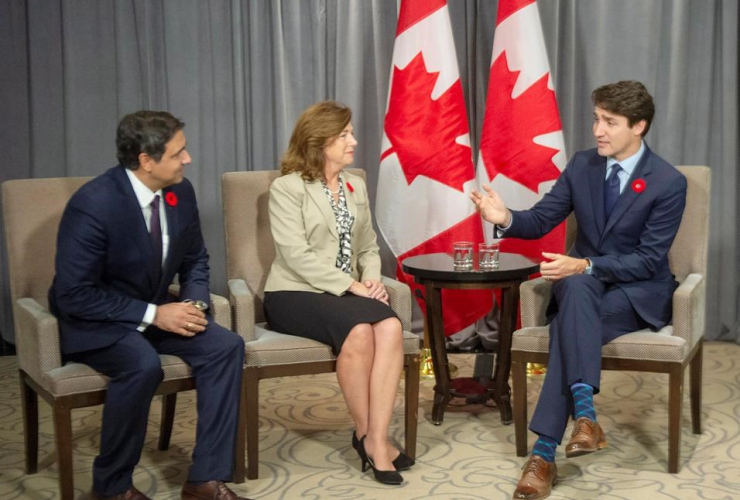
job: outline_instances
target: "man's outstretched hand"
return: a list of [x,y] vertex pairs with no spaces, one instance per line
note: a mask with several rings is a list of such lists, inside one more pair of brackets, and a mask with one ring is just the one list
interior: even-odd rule
[[485,220],[489,222],[500,226],[507,227],[511,221],[511,214],[498,194],[487,185],[482,185],[486,195],[474,189],[470,194],[470,198],[475,205],[476,210],[481,216]]

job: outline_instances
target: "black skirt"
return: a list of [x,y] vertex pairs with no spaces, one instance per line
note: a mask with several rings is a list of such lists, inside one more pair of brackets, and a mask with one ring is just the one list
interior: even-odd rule
[[318,293],[298,291],[277,291],[275,292],[266,292],[264,298],[264,311],[270,329],[282,333],[304,337],[329,345],[337,356],[347,336],[356,325],[367,323],[372,324],[397,316],[391,308],[378,300],[347,293],[341,297],[326,293]]

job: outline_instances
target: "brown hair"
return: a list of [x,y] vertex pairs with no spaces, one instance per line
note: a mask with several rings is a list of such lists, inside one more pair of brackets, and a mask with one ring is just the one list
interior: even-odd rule
[[292,133],[288,148],[284,154],[281,163],[281,174],[285,175],[294,172],[299,172],[304,180],[311,181],[321,178],[325,164],[324,149],[330,142],[338,137],[351,121],[351,110],[344,104],[334,101],[321,101],[304,110],[298,119]]
[[156,111],[142,110],[135,113],[126,115],[120,122],[117,129],[116,143],[117,147],[117,157],[120,164],[134,171],[139,168],[139,154],[145,153],[159,163],[168,143],[178,131],[184,128],[185,123],[164,111]]
[[610,112],[627,117],[630,128],[643,119],[647,123],[642,133],[643,138],[648,132],[655,113],[653,99],[643,84],[633,80],[625,80],[599,87],[593,91],[591,97],[593,104]]

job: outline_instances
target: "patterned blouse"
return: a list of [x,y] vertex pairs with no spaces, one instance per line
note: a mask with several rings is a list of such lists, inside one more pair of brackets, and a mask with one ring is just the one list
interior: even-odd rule
[[351,232],[355,217],[349,210],[346,200],[343,180],[341,175],[338,180],[339,184],[338,203],[335,203],[334,196],[322,179],[322,185],[326,195],[329,200],[336,219],[336,226],[339,236],[339,249],[336,261],[336,267],[349,275],[351,271],[351,257],[352,253],[351,246]]

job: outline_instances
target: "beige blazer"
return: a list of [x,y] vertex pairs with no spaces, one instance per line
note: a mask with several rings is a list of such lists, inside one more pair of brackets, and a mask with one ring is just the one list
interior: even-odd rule
[[265,291],[290,291],[327,292],[338,296],[344,294],[354,280],[361,282],[368,279],[380,280],[380,258],[372,223],[366,186],[363,179],[344,171],[341,175],[344,181],[347,204],[350,211],[355,217],[351,235],[352,256],[350,276],[336,267],[336,261],[339,249],[339,238],[334,213],[320,181],[304,181],[298,173],[293,173],[277,178],[270,187],[269,208],[271,230],[275,245],[276,255],[266,282]]

